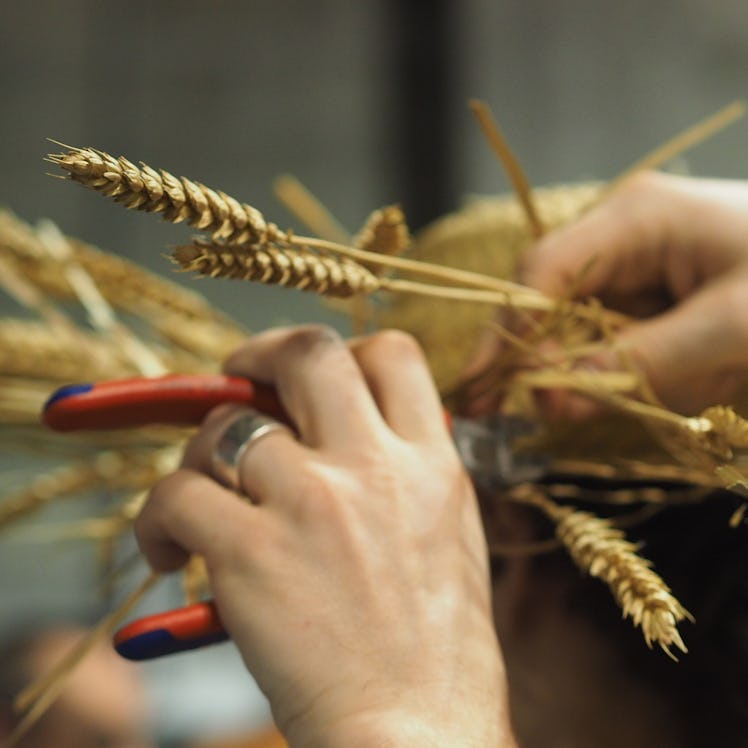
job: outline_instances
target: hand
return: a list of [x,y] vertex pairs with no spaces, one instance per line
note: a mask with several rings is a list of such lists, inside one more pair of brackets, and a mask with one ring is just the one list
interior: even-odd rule
[[226,372],[274,384],[299,436],[276,431],[246,449],[240,464],[240,481],[252,504],[209,478],[211,454],[234,408],[216,408],[186,450],[182,468],[156,485],[135,527],[141,548],[154,568],[165,572],[179,568],[192,552],[204,556],[221,618],[270,703],[278,726],[293,746],[464,746],[513,745],[509,733],[503,665],[492,622],[486,546],[472,487],[453,447],[436,392],[419,349],[408,336],[391,332],[357,340],[349,346],[324,327],[273,330],[252,338],[226,363]]
[[[528,250],[521,264],[519,281],[559,298],[575,287],[577,297],[598,297],[605,306],[636,316],[640,320],[625,329],[616,342],[615,350],[593,358],[588,364],[601,368],[617,368],[623,351],[640,367],[662,401],[672,409],[692,415],[711,403],[727,403],[745,377],[748,354],[748,182],[680,178],[651,172],[631,178],[575,223],[548,235]],[[552,399],[553,410],[571,418],[594,411],[591,403],[572,396]]]

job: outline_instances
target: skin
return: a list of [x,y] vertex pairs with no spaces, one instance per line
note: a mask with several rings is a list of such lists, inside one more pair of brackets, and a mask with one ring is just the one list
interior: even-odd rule
[[[148,714],[145,699],[145,686],[136,667],[118,657],[107,643],[101,643],[82,661],[69,678],[59,698],[42,718],[21,741],[22,748],[138,748],[156,748],[147,731]],[[34,679],[49,671],[79,642],[84,632],[74,629],[61,629],[47,633],[39,638],[28,658],[29,676]]]
[[[514,746],[508,707],[507,673],[494,630],[485,539],[473,490],[450,442],[439,400],[418,346],[404,334],[387,332],[345,343],[324,327],[278,329],[253,337],[226,363],[226,371],[275,385],[298,433],[273,433],[248,448],[239,467],[245,500],[210,479],[210,455],[235,410],[224,407],[213,412],[187,449],[182,468],[156,486],[135,527],[141,547],[155,570],[174,571],[194,552],[205,556],[220,613],[247,665],[270,700],[277,723],[292,746]],[[579,296],[596,295],[606,304],[638,317],[617,343],[642,366],[665,404],[688,413],[733,395],[747,364],[748,185],[711,180],[689,180],[653,174],[632,178],[573,226],[548,236],[527,252],[520,279],[553,296],[562,295],[575,283]],[[554,570],[535,578],[528,562],[510,562],[497,574],[494,598],[496,623],[508,657],[513,713],[524,746],[668,744],[675,718],[663,698],[628,674],[625,654],[610,646],[609,632],[595,631],[582,615],[562,613],[568,578]],[[565,393],[550,393],[548,409],[572,418],[587,416],[595,406]],[[615,355],[588,362],[602,368],[616,365]],[[496,352],[485,346],[475,361]]]
[[492,620],[487,551],[474,491],[451,442],[440,402],[417,344],[403,333],[387,332],[347,344],[325,327],[274,330],[252,338],[226,362],[226,372],[274,385],[298,435],[276,432],[251,445],[240,464],[241,484],[251,503],[208,478],[211,453],[236,408],[222,407],[213,412],[186,451],[183,467],[154,488],[135,528],[142,548],[153,567],[163,572],[178,569],[192,552],[204,555],[222,619],[272,706],[275,720],[291,746],[513,746],[507,715],[504,668]]
[[[618,337],[616,351],[593,358],[586,365],[615,369],[622,351],[639,365],[665,404],[675,411],[693,415],[712,403],[728,404],[744,380],[748,359],[748,252],[748,184],[736,181],[683,178],[648,172],[628,180],[606,200],[569,227],[548,235],[524,255],[518,279],[556,298],[576,288],[576,297],[598,297],[605,306],[635,316],[637,321]],[[557,394],[545,402],[556,416],[584,417],[596,409],[589,401]],[[484,349],[477,358],[485,358],[490,352]]]

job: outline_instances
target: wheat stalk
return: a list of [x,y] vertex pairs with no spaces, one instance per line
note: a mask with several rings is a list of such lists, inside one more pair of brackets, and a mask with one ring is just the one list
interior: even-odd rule
[[[518,309],[547,310],[550,301],[532,294],[435,285],[402,279],[377,277],[360,264],[345,257],[337,257],[313,251],[296,243],[292,246],[240,246],[198,241],[192,244],[178,247],[173,254],[174,261],[183,269],[214,278],[229,278],[283,285],[328,295],[346,298],[355,294],[369,294],[380,290]],[[374,253],[364,253],[376,257]]]
[[604,197],[632,175],[639,172],[658,168],[676,156],[705,141],[717,132],[735,122],[744,116],[746,109],[746,103],[739,100],[731,103],[675,136],[648,153],[607,184],[599,198]]
[[[195,228],[211,231],[213,240],[222,244],[257,245],[262,249],[277,242],[339,254],[362,263],[369,262],[376,265],[432,277],[454,284],[460,284],[499,292],[520,294],[537,300],[533,308],[551,310],[555,303],[536,290],[514,283],[489,276],[434,264],[394,257],[311,237],[295,237],[266,222],[259,211],[226,195],[183,178],[178,178],[162,170],[158,172],[145,164],[139,168],[123,157],[117,158],[97,149],[70,147],[67,154],[48,154],[47,160],[61,167],[74,180],[106,196],[113,197],[127,207],[159,213],[170,222],[186,221]],[[241,221],[230,211],[219,210],[216,216],[211,210],[213,196],[219,196],[228,204],[241,207]],[[151,200],[147,188],[157,176],[160,180]],[[186,198],[195,194],[194,205]],[[162,184],[173,186],[170,194]],[[192,185],[188,191],[183,184]]]
[[349,244],[351,239],[348,233],[340,224],[326,207],[297,179],[290,175],[281,175],[273,183],[275,195],[282,204],[315,235],[342,244]]
[[536,238],[540,238],[545,232],[545,228],[537,212],[532,194],[532,189],[519,162],[514,155],[485,102],[477,100],[471,100],[470,107],[479,124],[486,139],[503,166],[513,186],[516,195],[525,213],[532,235]]

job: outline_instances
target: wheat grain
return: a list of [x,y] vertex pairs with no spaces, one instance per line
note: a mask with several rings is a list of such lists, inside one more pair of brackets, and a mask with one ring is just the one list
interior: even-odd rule
[[160,214],[168,221],[174,223],[185,222],[198,229],[210,232],[213,238],[237,243],[270,241],[278,237],[278,229],[274,224],[266,223],[261,213],[251,206],[236,200],[220,190],[215,190],[183,177],[176,177],[163,169],[158,171],[141,162],[140,168],[124,157],[116,158],[102,151],[89,148],[70,148],[67,153],[49,154],[47,158],[66,172],[72,180],[115,200],[130,209]]
[[710,428],[695,433],[695,437],[709,452],[722,459],[733,460],[736,451],[744,451],[748,446],[748,421],[737,414],[732,407],[724,406],[711,406],[701,413],[701,419],[705,419],[710,424]]

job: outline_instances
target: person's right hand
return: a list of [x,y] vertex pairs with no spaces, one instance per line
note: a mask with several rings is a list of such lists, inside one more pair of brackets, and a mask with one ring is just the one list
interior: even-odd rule
[[293,746],[434,746],[512,746],[503,664],[493,625],[486,544],[473,488],[452,443],[438,395],[419,348],[409,336],[388,331],[347,344],[323,327],[276,329],[251,338],[226,363],[227,372],[273,385],[296,428],[296,435],[276,430],[247,448],[238,465],[245,500],[211,479],[211,457],[236,408],[222,406],[211,413],[186,450],[182,468],[156,485],[136,524],[138,540],[151,565],[162,572],[178,569],[192,552],[206,559],[212,592],[223,621],[270,703],[278,725]]
[[[588,365],[604,369],[618,368],[624,352],[641,370],[665,405],[684,414],[693,414],[714,403],[727,404],[748,373],[748,182],[675,177],[657,173],[642,173],[623,182],[608,197],[573,224],[548,235],[528,249],[521,262],[518,280],[559,299],[573,290],[577,298],[596,297],[607,307],[631,314],[638,319],[618,336],[614,348],[587,361]],[[596,410],[590,401],[558,392],[544,400],[555,416],[580,417]]]

